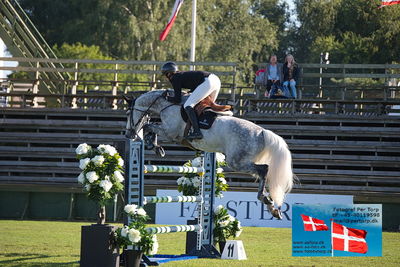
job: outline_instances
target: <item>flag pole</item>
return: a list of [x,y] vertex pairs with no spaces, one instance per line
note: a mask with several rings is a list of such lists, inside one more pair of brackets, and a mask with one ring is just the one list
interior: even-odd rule
[[[192,0],[192,15],[191,34],[191,45],[190,58],[190,62],[193,63],[195,62],[195,53],[196,35],[196,22],[197,4],[197,0]],[[193,70],[194,70],[195,66],[191,64],[190,69]]]
[[334,257],[333,242],[333,219],[331,219],[331,257]]

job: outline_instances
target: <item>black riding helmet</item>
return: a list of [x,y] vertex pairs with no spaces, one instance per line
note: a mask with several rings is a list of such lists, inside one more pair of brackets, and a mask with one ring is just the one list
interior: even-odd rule
[[161,68],[161,71],[163,75],[165,75],[169,73],[174,73],[178,71],[178,69],[177,65],[173,62],[169,62],[165,63]]

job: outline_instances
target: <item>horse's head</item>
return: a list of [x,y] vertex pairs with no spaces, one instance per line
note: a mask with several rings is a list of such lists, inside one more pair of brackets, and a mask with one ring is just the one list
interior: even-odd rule
[[[162,104],[165,102],[166,90],[154,90],[156,91],[151,91],[144,94],[135,99],[135,98],[124,96],[125,101],[128,103],[127,118],[126,133],[126,137],[131,139],[135,139],[139,137],[138,134],[143,128],[150,120],[150,116],[160,110],[162,107],[159,102]],[[157,101],[162,100],[164,101]]]
[[128,107],[126,112],[127,118],[127,122],[126,127],[125,136],[130,139],[135,139],[137,136],[136,130],[134,129],[135,121],[134,123],[135,120],[133,116],[134,114],[134,108],[136,100],[136,98],[131,97],[123,95],[124,99],[128,104]]

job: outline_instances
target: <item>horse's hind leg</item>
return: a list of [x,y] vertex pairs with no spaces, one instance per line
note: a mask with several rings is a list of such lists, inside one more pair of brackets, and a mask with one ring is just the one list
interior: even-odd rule
[[268,171],[268,165],[263,164],[245,163],[241,161],[235,161],[233,162],[228,160],[228,165],[234,169],[249,173],[259,181],[259,184],[257,197],[262,203],[266,205],[271,214],[278,219],[282,219],[282,216],[280,210],[275,208],[273,200],[269,196],[265,187],[265,178]]
[[269,211],[274,217],[278,219],[282,219],[282,215],[280,210],[275,208],[274,203],[274,202],[270,196],[269,196],[265,187],[265,179],[263,178],[259,180],[258,194],[257,197],[260,201],[266,205]]

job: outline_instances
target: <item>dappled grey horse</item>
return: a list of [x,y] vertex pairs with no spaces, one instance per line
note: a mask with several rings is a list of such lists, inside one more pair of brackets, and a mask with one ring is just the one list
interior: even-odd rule
[[[259,181],[258,194],[258,199],[267,206],[272,215],[277,218],[282,219],[280,208],[283,203],[285,195],[292,188],[294,176],[292,170],[292,157],[287,145],[283,138],[274,133],[246,120],[230,116],[218,116],[210,129],[206,130],[202,129],[203,139],[197,139],[190,142],[193,147],[199,150],[210,152],[220,152],[225,154],[228,166],[238,172],[249,173]],[[166,90],[154,90],[143,94],[136,99],[129,101],[130,107],[128,112],[127,131],[134,135],[144,127],[146,131],[150,131],[162,136],[165,140],[180,143],[184,140],[184,129],[186,125],[180,114],[180,105],[173,104],[165,99]],[[160,116],[161,123],[149,123],[150,116]],[[267,192],[266,187],[268,188],[269,196]]]

